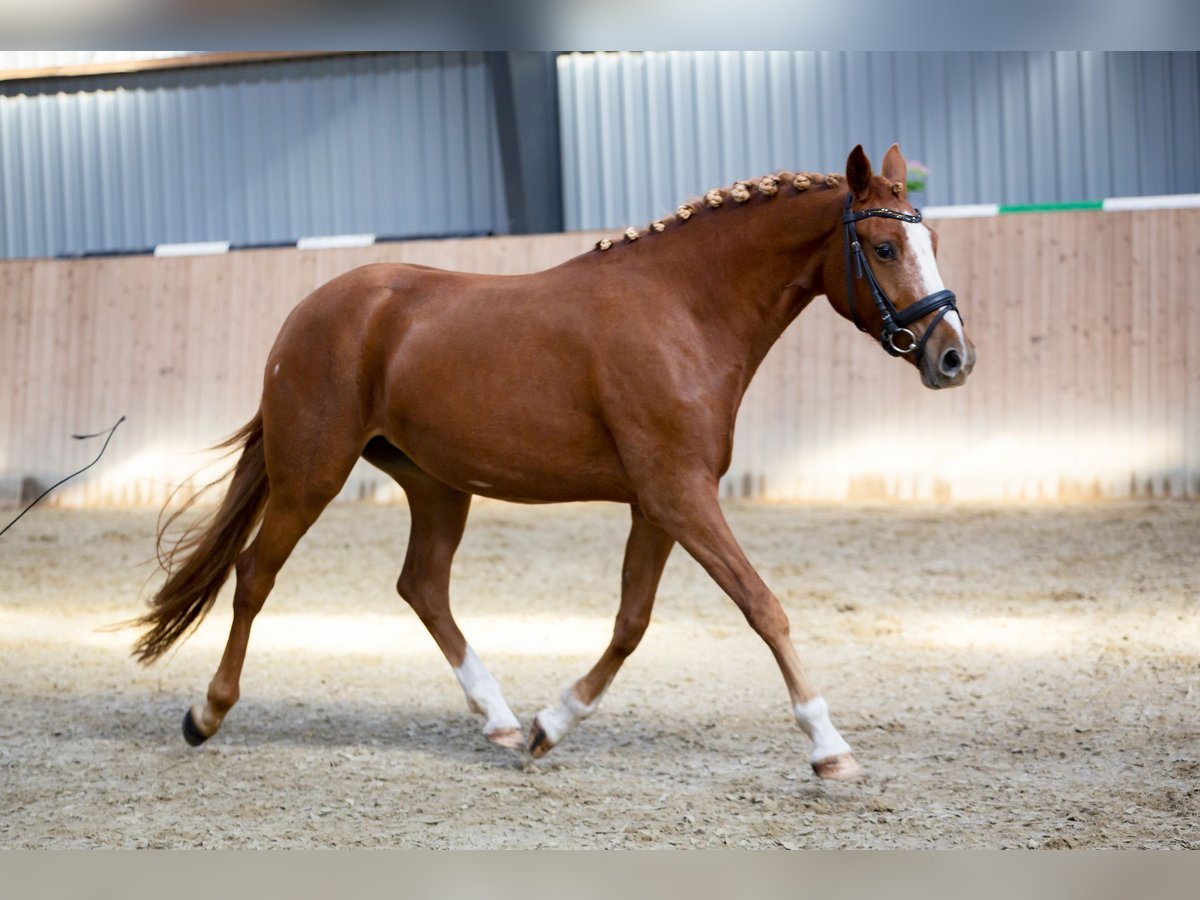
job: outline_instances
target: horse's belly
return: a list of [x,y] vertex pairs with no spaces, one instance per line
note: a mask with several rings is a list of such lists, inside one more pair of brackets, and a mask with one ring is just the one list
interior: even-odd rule
[[633,502],[634,497],[619,466],[595,460],[577,461],[555,458],[554,454],[467,453],[460,447],[433,441],[413,444],[405,451],[418,466],[437,479],[465,492],[511,501],[542,503],[593,500]]
[[462,491],[516,502],[559,502],[581,500],[605,500],[632,502],[634,497],[618,455],[605,428],[583,416],[560,417],[550,421],[516,415],[487,415],[457,416],[449,412],[437,422],[424,423],[407,416],[388,437],[428,474]]

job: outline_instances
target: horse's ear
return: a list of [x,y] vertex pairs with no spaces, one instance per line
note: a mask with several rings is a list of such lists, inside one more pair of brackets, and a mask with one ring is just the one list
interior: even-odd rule
[[894,183],[905,184],[907,179],[907,164],[901,153],[897,144],[893,144],[886,154],[882,164],[882,174],[888,180]]
[[846,173],[847,181],[851,191],[856,198],[860,199],[864,198],[868,191],[872,175],[871,165],[860,143],[850,153],[847,162]]

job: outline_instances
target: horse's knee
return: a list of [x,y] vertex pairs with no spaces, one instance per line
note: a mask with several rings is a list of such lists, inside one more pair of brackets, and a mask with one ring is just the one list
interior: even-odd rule
[[757,634],[769,643],[773,640],[783,640],[790,636],[790,621],[778,601],[773,595],[768,594],[761,597],[753,597],[741,604],[742,611],[749,624]]
[[404,572],[399,578],[396,585],[397,593],[413,610],[425,626],[433,631],[448,617],[448,600],[445,594],[439,595],[438,591],[427,580]]
[[623,659],[632,654],[639,644],[649,624],[650,619],[648,615],[641,614],[618,617],[611,646],[613,654],[617,657]]

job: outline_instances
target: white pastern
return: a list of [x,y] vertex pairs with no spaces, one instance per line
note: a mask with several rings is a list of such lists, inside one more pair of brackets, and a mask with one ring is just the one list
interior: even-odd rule
[[520,729],[520,724],[503,697],[498,683],[469,645],[462,664],[454,669],[455,674],[466,695],[469,710],[485,717],[484,733],[490,735],[502,729]]
[[793,708],[800,727],[813,741],[814,747],[809,760],[814,763],[837,755],[851,753],[849,745],[841,736],[830,720],[827,704],[823,697],[819,696],[803,704],[798,704]]
[[[909,247],[911,250],[919,286],[917,296],[922,297],[946,289],[936,262],[928,227],[919,223],[903,223]],[[965,357],[965,334],[961,317],[956,310],[952,310],[942,319],[955,331]]]
[[573,684],[563,691],[559,706],[544,709],[537,714],[537,722],[545,733],[551,747],[555,745],[580,722],[594,713],[598,707],[603,692],[590,704],[585,704],[574,695],[575,685]]

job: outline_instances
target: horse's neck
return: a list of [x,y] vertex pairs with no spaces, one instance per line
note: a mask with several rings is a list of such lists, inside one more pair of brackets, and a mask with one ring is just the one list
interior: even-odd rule
[[[760,201],[752,207],[708,210],[660,235],[648,236],[647,241],[662,240],[660,265],[674,273],[672,298],[691,307],[702,328],[713,335],[713,343],[732,357],[727,362],[747,368],[747,380],[786,327],[823,287],[821,280],[823,257],[837,228],[844,192],[819,189]],[[652,271],[657,261],[649,253],[640,262]]]

